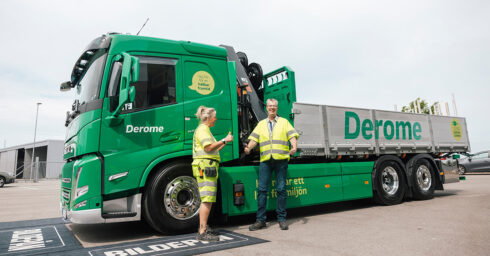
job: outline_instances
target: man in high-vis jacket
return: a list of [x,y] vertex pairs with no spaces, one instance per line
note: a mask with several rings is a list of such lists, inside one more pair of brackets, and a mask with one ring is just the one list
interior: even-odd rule
[[[276,176],[277,192],[277,217],[281,230],[287,230],[288,226],[286,222],[286,201],[287,197],[286,182],[288,163],[290,156],[295,154],[297,149],[297,139],[299,135],[287,119],[277,116],[278,102],[276,99],[268,99],[266,108],[268,113],[268,118],[260,121],[255,128],[249,137],[249,142],[244,151],[247,155],[258,143],[260,148],[260,162],[258,184],[258,191],[257,200],[258,206],[256,222],[248,228],[253,231],[266,227],[266,215],[267,193],[271,178],[271,173],[275,172]],[[290,142],[291,148],[288,147]]]

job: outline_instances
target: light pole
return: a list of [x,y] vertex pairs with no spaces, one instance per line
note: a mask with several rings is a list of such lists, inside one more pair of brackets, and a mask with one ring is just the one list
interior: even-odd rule
[[33,168],[34,162],[34,158],[35,148],[36,140],[37,124],[38,116],[39,106],[43,103],[38,102],[37,105],[36,116],[35,127],[34,136],[33,149],[31,161],[31,167],[30,176],[30,180],[32,180]]

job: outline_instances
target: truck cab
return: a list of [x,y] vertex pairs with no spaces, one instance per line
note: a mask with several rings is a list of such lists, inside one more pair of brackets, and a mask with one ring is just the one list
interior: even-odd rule
[[[228,62],[226,49],[184,41],[175,41],[127,35],[110,34],[95,39],[82,54],[74,67],[70,81],[62,84],[61,90],[74,89],[76,94],[71,113],[67,113],[67,129],[64,158],[67,162],[63,168],[62,201],[65,216],[74,222],[91,223],[109,222],[113,219],[139,219],[142,190],[155,167],[164,165],[166,160],[179,158],[186,159],[191,158],[193,133],[198,124],[195,112],[200,105],[215,107],[218,120],[212,131],[216,137],[223,137],[231,131],[237,136],[238,128],[234,126],[237,114],[237,100],[235,82],[234,66]],[[231,143],[222,150],[221,157],[224,162],[238,157],[238,145]],[[181,202],[186,203],[196,199],[195,194],[181,192]]]

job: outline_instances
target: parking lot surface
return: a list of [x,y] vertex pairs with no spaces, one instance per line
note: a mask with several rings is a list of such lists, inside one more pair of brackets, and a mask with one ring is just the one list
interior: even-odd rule
[[[399,255],[490,255],[490,188],[490,175],[485,174],[466,175],[467,180],[452,184],[445,184],[445,191],[436,191],[435,199],[424,201],[407,201],[402,204],[393,206],[378,206],[370,200],[360,200],[289,210],[288,221],[291,229],[282,232],[273,218],[267,228],[252,233],[247,227],[255,220],[252,215],[234,218],[219,228],[241,234],[270,241],[269,242],[209,253],[213,255],[384,255],[388,254]],[[0,222],[6,222],[60,217],[59,204],[60,180],[52,180],[35,183],[22,183],[9,184],[0,190]],[[114,244],[124,242],[144,241],[162,236],[154,232],[142,222],[93,225],[65,224],[84,248]]]

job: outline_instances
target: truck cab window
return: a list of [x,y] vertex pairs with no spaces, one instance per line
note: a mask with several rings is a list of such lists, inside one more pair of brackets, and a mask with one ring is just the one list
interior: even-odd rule
[[108,89],[108,95],[110,99],[110,110],[112,113],[116,109],[119,102],[119,88],[121,79],[122,67],[122,63],[120,62],[115,62],[113,66],[111,74],[111,76]]
[[176,60],[153,57],[140,57],[139,78],[137,83],[131,83],[131,86],[135,86],[136,92],[136,97],[131,107],[131,110],[137,110],[172,104],[176,103],[176,89],[175,70]]

